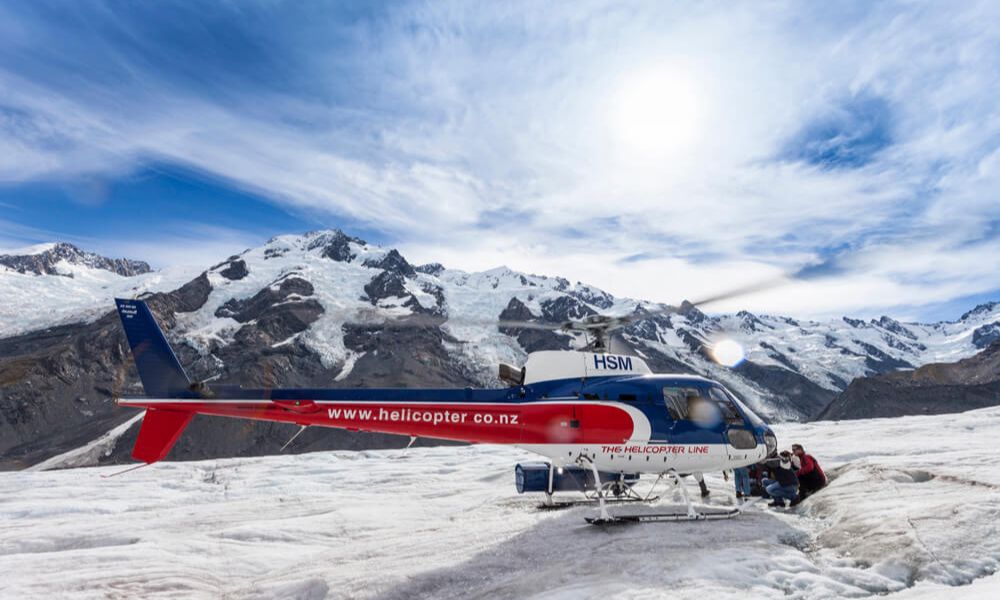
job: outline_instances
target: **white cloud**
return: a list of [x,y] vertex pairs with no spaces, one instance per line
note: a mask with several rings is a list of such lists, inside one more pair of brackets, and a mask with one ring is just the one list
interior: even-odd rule
[[[210,93],[159,72],[157,63],[110,46],[111,64],[134,79],[121,86],[93,81],[68,86],[60,79],[31,78],[0,62],[0,105],[17,109],[0,114],[0,180],[10,182],[98,171],[121,172],[150,159],[177,162],[217,175],[282,203],[382,231],[415,258],[473,270],[505,263],[514,268],[581,279],[617,293],[670,302],[695,298],[827,258],[831,248],[846,248],[842,270],[829,280],[804,282],[719,306],[811,315],[929,304],[1000,288],[1000,270],[995,268],[998,208],[1000,117],[994,101],[1000,78],[993,66],[1000,51],[996,3],[931,4],[883,3],[876,6],[635,4],[597,2],[562,6],[441,4],[405,6],[362,24],[331,28],[352,43],[345,47],[315,42],[308,59],[288,66],[303,71],[322,94],[270,86]],[[808,123],[862,92],[889,106],[891,143],[855,169],[831,169],[782,160],[784,147]],[[651,84],[667,114],[660,120],[648,102],[637,102],[661,137],[643,136],[639,117],[624,117],[631,135],[622,135],[622,88],[649,90]],[[176,47],[141,48],[176,61]],[[219,251],[242,243],[235,234],[219,242]],[[672,77],[684,94],[674,102],[668,93]],[[30,46],[32,36],[21,34],[15,43]],[[640,253],[650,260],[622,261]]]

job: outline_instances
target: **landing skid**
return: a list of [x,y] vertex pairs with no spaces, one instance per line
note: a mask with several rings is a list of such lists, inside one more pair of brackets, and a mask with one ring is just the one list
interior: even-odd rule
[[607,518],[593,517],[585,519],[588,523],[601,526],[653,522],[669,522],[713,520],[725,520],[734,518],[743,512],[742,507],[725,510],[716,510],[696,512],[692,514],[686,513],[653,513],[633,515],[618,515]]
[[677,472],[673,470],[667,473],[674,481],[675,486],[679,487],[685,500],[686,512],[652,513],[625,515],[612,515],[607,511],[606,504],[608,502],[598,490],[598,499],[600,506],[600,513],[598,517],[584,518],[588,523],[601,526],[608,525],[651,522],[669,522],[692,521],[725,520],[731,519],[742,514],[745,509],[752,506],[755,502],[748,502],[731,509],[702,508],[701,510],[696,509],[690,498],[686,488]]
[[[600,500],[596,498],[586,498],[575,500],[556,500],[539,504],[537,508],[543,510],[556,510],[580,506],[590,506],[599,504]],[[631,497],[623,498],[605,499],[605,502],[610,505],[617,505],[638,503],[653,502],[658,500],[660,496],[652,497]]]

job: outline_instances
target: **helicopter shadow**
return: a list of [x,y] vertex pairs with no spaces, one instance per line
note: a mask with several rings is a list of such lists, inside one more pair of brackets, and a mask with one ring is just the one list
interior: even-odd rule
[[[428,571],[412,577],[403,583],[376,593],[373,597],[382,600],[398,600],[416,598],[505,598],[548,597],[559,594],[569,597],[593,597],[626,593],[645,588],[663,588],[696,578],[733,580],[739,569],[751,580],[768,572],[767,562],[776,549],[801,551],[808,546],[808,534],[765,510],[756,508],[733,520],[634,524],[599,527],[586,524],[583,517],[595,515],[593,508],[578,507],[541,520],[534,526],[457,564]],[[616,514],[636,514],[638,506],[618,509]],[[683,507],[661,505],[655,508],[683,511]]]

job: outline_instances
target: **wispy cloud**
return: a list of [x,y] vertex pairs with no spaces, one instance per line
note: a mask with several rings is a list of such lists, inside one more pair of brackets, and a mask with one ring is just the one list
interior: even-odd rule
[[826,276],[719,306],[813,315],[928,305],[1000,289],[1000,269],[992,268],[1000,241],[1000,115],[997,105],[1000,11],[995,3],[745,4],[583,2],[557,6],[455,2],[343,7],[277,3],[111,5],[30,3],[0,6],[0,182],[125,174],[155,160],[182,164],[331,222],[349,221],[380,232],[416,257],[470,269],[499,265],[584,279],[618,293],[674,302],[808,266]]

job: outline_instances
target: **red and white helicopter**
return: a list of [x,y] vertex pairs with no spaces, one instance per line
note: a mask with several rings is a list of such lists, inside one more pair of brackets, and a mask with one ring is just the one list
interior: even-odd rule
[[[195,414],[295,423],[301,427],[318,426],[470,442],[514,445],[547,458],[548,462],[516,466],[518,490],[544,492],[549,506],[554,492],[564,490],[589,491],[601,510],[593,523],[730,518],[741,510],[695,509],[679,476],[722,471],[757,463],[776,450],[776,435],[757,415],[721,384],[699,376],[654,374],[641,358],[606,352],[609,331],[652,313],[622,317],[592,316],[580,321],[552,325],[533,322],[501,322],[499,326],[583,331],[594,337],[588,351],[543,351],[531,353],[521,369],[500,365],[500,378],[510,387],[493,389],[255,389],[190,381],[144,301],[121,299],[115,301],[147,398],[118,398],[118,405],[147,409],[132,455],[147,464],[164,459]],[[671,478],[683,491],[687,512],[612,517],[605,500],[646,500],[631,489],[641,473]]]

